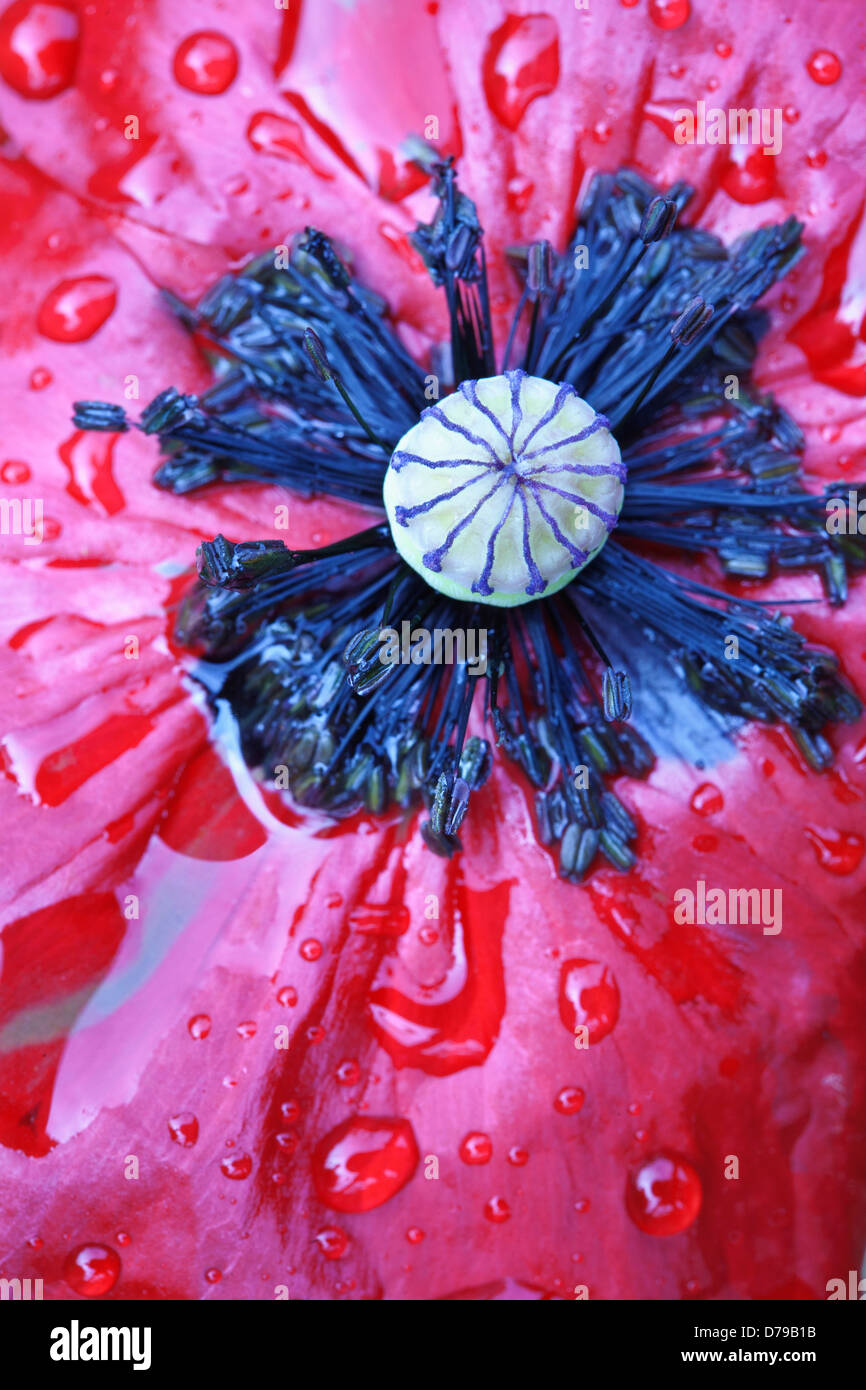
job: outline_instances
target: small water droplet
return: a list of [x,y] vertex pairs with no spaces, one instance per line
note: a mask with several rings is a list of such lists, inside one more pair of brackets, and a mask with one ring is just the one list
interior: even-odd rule
[[510,1206],[504,1197],[497,1195],[490,1198],[484,1206],[484,1215],[487,1220],[495,1224],[499,1224],[508,1220],[511,1215]]
[[574,1204],[574,1210],[580,1214],[584,1214],[590,1209],[590,1200],[587,1198],[580,1198]]
[[420,1227],[412,1226],[406,1232],[406,1239],[412,1244],[419,1244],[425,1239],[426,1233]]
[[220,1282],[222,1278],[222,1273],[218,1268],[212,1267],[205,1271],[205,1278],[208,1283],[215,1284]]
[[843,832],[834,828],[807,826],[806,833],[812,844],[819,863],[827,871],[840,876],[852,873],[860,864],[864,850],[864,841],[860,834]]
[[117,1244],[123,1247],[127,1246],[132,1243],[130,1234],[124,1231],[119,1231],[116,1235]]
[[224,1176],[233,1180],[243,1180],[249,1177],[252,1171],[253,1161],[249,1154],[243,1153],[225,1156],[220,1162],[220,1168]]
[[291,1156],[297,1149],[299,1142],[298,1136],[289,1130],[284,1132],[280,1132],[275,1135],[275,1141],[282,1152],[287,1156]]
[[289,1124],[294,1124],[299,1120],[301,1113],[301,1108],[299,1102],[295,1099],[291,1099],[281,1103],[280,1110],[283,1119]]
[[344,1085],[354,1085],[359,1081],[361,1074],[361,1070],[357,1060],[353,1059],[345,1059],[340,1062],[336,1070],[336,1079],[339,1084]]
[[0,478],[4,483],[18,485],[27,482],[31,476],[31,469],[25,462],[17,460],[6,460],[0,468]]
[[626,1187],[626,1206],[629,1215],[639,1229],[651,1235],[664,1236],[677,1234],[692,1224],[699,1212],[702,1200],[702,1186],[697,1172],[689,1162],[673,1154],[664,1152],[647,1161],[636,1173],[629,1176]]
[[238,67],[238,54],[232,42],[224,35],[214,31],[200,31],[190,35],[182,41],[175,53],[173,68],[175,78],[181,87],[200,95],[214,95],[223,93],[236,78]]
[[53,382],[53,375],[49,369],[44,367],[38,366],[31,371],[29,382],[31,390],[40,391],[48,387]]
[[256,1035],[257,1029],[257,1025],[255,1021],[247,1020],[238,1024],[236,1030],[237,1034],[243,1039],[247,1040],[251,1039]]
[[561,967],[559,989],[559,1013],[565,1027],[573,1035],[578,1027],[586,1027],[589,1045],[597,1044],[613,1030],[619,1017],[620,993],[616,980],[611,970],[599,961],[583,959],[565,961]]
[[459,1145],[458,1153],[464,1163],[471,1165],[485,1164],[489,1162],[493,1151],[492,1141],[488,1135],[482,1132],[469,1132]]
[[86,1244],[76,1248],[67,1256],[63,1266],[63,1275],[66,1282],[73,1291],[84,1296],[93,1298],[102,1296],[110,1291],[116,1283],[121,1271],[120,1256],[110,1247],[99,1244]]
[[529,1154],[528,1150],[521,1146],[515,1145],[508,1150],[507,1156],[508,1162],[515,1166],[521,1167],[526,1165],[529,1159]]
[[325,1227],[314,1238],[325,1258],[333,1260],[339,1259],[345,1254],[349,1244],[349,1239],[345,1232],[339,1227]]
[[209,1016],[205,1014],[200,1014],[192,1017],[188,1023],[188,1030],[191,1036],[197,1040],[203,1039],[207,1037],[211,1028],[211,1020]]
[[806,161],[809,166],[814,169],[822,168],[826,165],[828,156],[826,152],[822,150],[810,150],[807,154]]
[[197,1141],[199,1134],[199,1124],[194,1112],[182,1112],[171,1117],[168,1122],[171,1138],[182,1147],[193,1147]]
[[288,1007],[295,1007],[298,1002],[298,994],[296,988],[290,985],[280,988],[276,996],[277,1001],[281,1006]]
[[724,41],[718,41],[715,45],[715,51],[718,56],[724,59],[726,59],[730,57],[732,53],[732,46],[728,43]]
[[525,211],[534,193],[535,185],[530,179],[522,175],[516,175],[509,180],[506,190],[506,200],[511,210],[517,213],[521,213]]
[[827,50],[819,50],[811,55],[806,65],[810,77],[820,85],[832,85],[838,80],[842,72],[842,65],[840,60],[834,52]]
[[38,330],[45,337],[57,342],[76,343],[91,338],[110,316],[116,306],[117,290],[113,280],[101,274],[61,280],[48,294],[41,305],[37,319]]
[[299,953],[303,959],[309,962],[313,962],[317,960],[321,957],[323,950],[321,942],[312,938],[302,942],[299,949]]
[[576,1114],[582,1107],[586,1096],[582,1089],[572,1086],[568,1086],[561,1089],[554,1101],[554,1107],[560,1114],[567,1115]]

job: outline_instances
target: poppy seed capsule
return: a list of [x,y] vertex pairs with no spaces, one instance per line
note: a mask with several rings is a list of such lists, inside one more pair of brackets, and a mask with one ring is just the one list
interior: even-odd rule
[[511,370],[501,375],[462,383],[457,391],[427,410],[396,446],[386,473],[383,495],[395,545],[402,558],[435,589],[453,598],[509,607],[548,595],[564,587],[599,552],[616,523],[622,505],[625,468],[608,423],[569,386]]

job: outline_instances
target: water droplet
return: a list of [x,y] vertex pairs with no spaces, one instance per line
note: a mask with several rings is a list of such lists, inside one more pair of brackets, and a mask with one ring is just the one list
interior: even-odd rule
[[222,1273],[218,1268],[212,1267],[205,1271],[205,1278],[208,1283],[215,1284],[220,1282],[222,1278]]
[[722,173],[721,185],[731,198],[744,205],[751,205],[772,198],[776,191],[776,158],[771,154],[765,153],[763,148],[750,149],[744,145],[733,147],[731,156]]
[[836,54],[828,50],[819,50],[812,54],[806,65],[810,77],[817,83],[821,85],[832,85],[838,80],[842,72],[842,63]]
[[31,475],[30,467],[25,462],[16,460],[6,460],[0,468],[0,478],[5,483],[14,485],[25,483],[30,479]]
[[311,1025],[306,1031],[305,1036],[310,1043],[315,1045],[321,1043],[325,1036],[325,1029],[320,1025]]
[[718,41],[715,46],[715,51],[718,56],[724,59],[730,58],[732,51],[732,46],[728,43],[724,41]]
[[796,123],[800,117],[800,111],[795,107],[788,105],[783,110],[783,116],[786,122],[792,124]]
[[336,1070],[336,1079],[339,1084],[344,1085],[354,1085],[359,1081],[361,1074],[361,1070],[358,1062],[354,1059],[344,1059],[339,1064]]
[[317,960],[321,957],[323,949],[321,942],[311,938],[302,942],[299,949],[299,953],[303,959],[309,962],[313,962]]
[[508,1220],[511,1215],[511,1209],[505,1198],[497,1195],[490,1198],[484,1206],[484,1215],[486,1219],[495,1224],[499,1224]]
[[282,1103],[280,1107],[280,1111],[283,1118],[288,1124],[293,1124],[297,1122],[301,1114],[301,1108],[299,1102],[293,1098]]
[[224,92],[235,79],[238,67],[238,57],[235,47],[227,37],[215,31],[200,31],[190,35],[182,41],[175,53],[173,68],[175,78],[183,88],[201,95],[215,95]]
[[506,200],[511,210],[517,213],[524,213],[535,191],[535,185],[531,180],[522,175],[516,175],[509,180],[506,190]]
[[110,1247],[99,1244],[87,1244],[78,1247],[67,1256],[63,1266],[63,1278],[73,1291],[87,1297],[99,1297],[109,1292],[116,1283],[121,1271],[121,1262],[117,1253]]
[[590,1200],[587,1198],[580,1198],[574,1204],[574,1210],[580,1214],[584,1214],[590,1209]]
[[116,1234],[117,1243],[122,1247],[125,1247],[131,1244],[131,1237],[129,1233],[121,1231]]
[[566,1115],[576,1114],[582,1108],[585,1098],[585,1092],[577,1087],[569,1086],[563,1088],[554,1099],[554,1108],[560,1113]]
[[707,817],[716,814],[724,808],[724,798],[719,788],[710,782],[700,784],[693,794],[690,801],[690,805],[693,811],[702,816]]
[[275,1141],[282,1152],[287,1156],[291,1156],[297,1149],[299,1142],[298,1136],[290,1131],[286,1131],[275,1134]]
[[35,391],[40,391],[48,387],[53,382],[53,375],[50,370],[44,367],[35,367],[31,373],[29,381],[30,388]]
[[199,1014],[191,1018],[188,1023],[188,1030],[190,1034],[194,1039],[199,1040],[207,1037],[211,1028],[211,1020],[209,1016],[205,1014]]
[[664,30],[671,30],[681,27],[689,18],[691,13],[689,0],[650,0],[649,7],[650,18],[655,25]]
[[257,1027],[255,1021],[247,1020],[238,1024],[236,1030],[237,1034],[243,1039],[247,1040],[251,1039],[256,1035]]
[[499,121],[511,130],[517,129],[529,105],[538,98],[549,94],[557,86],[560,71],[558,29],[555,20],[545,13],[519,17],[510,14],[501,26],[491,35],[482,65],[484,87],[489,106]]
[[75,9],[61,0],[17,0],[0,15],[0,74],[7,85],[23,97],[33,99],[48,99],[69,88],[73,84],[79,48],[79,24]]
[[493,1151],[492,1141],[487,1134],[480,1132],[471,1132],[464,1137],[457,1152],[464,1163],[471,1165],[485,1164],[489,1162]]
[[522,1167],[529,1161],[529,1152],[521,1146],[515,1145],[508,1150],[507,1156],[508,1162],[515,1166]]
[[298,1002],[298,994],[296,988],[290,985],[280,988],[276,996],[277,1001],[281,1006],[288,1007],[295,1007]]
[[41,1237],[35,1236],[28,1239],[27,1244],[29,1248],[37,1251],[43,1248],[44,1242]]
[[423,1229],[413,1226],[406,1231],[406,1239],[412,1244],[420,1244],[425,1238],[426,1234]]
[[193,1147],[197,1141],[199,1134],[199,1124],[195,1115],[191,1112],[182,1112],[171,1117],[168,1122],[171,1138],[179,1145],[183,1147]]
[[313,157],[308,147],[303,126],[293,118],[268,112],[258,112],[251,118],[247,130],[247,139],[255,151],[305,165],[314,173],[324,180],[331,180],[335,177],[332,171]]
[[575,959],[564,962],[561,968],[559,990],[559,1012],[563,1023],[572,1035],[578,1027],[586,1027],[589,1045],[598,1043],[612,1031],[619,1017],[620,993],[616,980],[609,968],[597,960]]
[[253,1161],[248,1153],[227,1155],[220,1162],[220,1168],[224,1176],[233,1180],[244,1180],[252,1173]]
[[341,1258],[348,1248],[349,1239],[345,1232],[339,1227],[325,1227],[315,1236],[315,1240],[323,1254],[328,1259],[335,1260]]
[[410,1179],[415,1170],[419,1155],[412,1126],[404,1119],[388,1117],[352,1117],[329,1132],[317,1145],[312,1160],[313,1179],[320,1201],[335,1210],[345,1212],[365,1212],[381,1205],[397,1193]]
[[810,150],[807,154],[806,161],[809,166],[814,169],[822,168],[826,165],[828,156],[826,152],[822,150]]
[[859,834],[843,832],[834,828],[807,826],[806,833],[812,844],[821,867],[834,874],[842,876],[852,873],[859,865],[864,853],[864,840]]
[[92,337],[110,316],[116,306],[117,290],[113,281],[102,274],[62,280],[52,289],[43,302],[38,314],[37,327],[43,336],[55,341],[69,343],[83,341]]
[[665,1236],[677,1234],[692,1224],[699,1212],[702,1200],[701,1182],[697,1172],[688,1161],[670,1153],[661,1153],[646,1163],[634,1174],[629,1177],[626,1188],[626,1206],[629,1215],[640,1230],[652,1235]]

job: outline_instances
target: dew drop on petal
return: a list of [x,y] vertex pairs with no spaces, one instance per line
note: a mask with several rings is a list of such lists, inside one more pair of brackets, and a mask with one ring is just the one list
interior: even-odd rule
[[656,26],[664,30],[671,30],[679,28],[689,19],[691,11],[689,0],[650,0],[649,7],[649,14],[652,21]]
[[226,36],[214,31],[200,31],[190,35],[182,41],[175,53],[173,68],[175,78],[182,87],[200,95],[216,95],[226,91],[236,77],[238,66],[238,57],[235,47]]
[[341,1258],[348,1248],[349,1239],[345,1232],[339,1227],[326,1227],[316,1234],[315,1240],[324,1256],[328,1259],[335,1260]]
[[699,1212],[702,1200],[702,1186],[697,1172],[689,1162],[671,1153],[662,1152],[641,1166],[637,1172],[629,1176],[626,1187],[626,1207],[629,1215],[640,1230],[652,1235],[665,1236],[677,1234],[692,1224]]
[[244,1153],[240,1154],[232,1154],[225,1157],[220,1161],[220,1168],[224,1176],[233,1180],[243,1180],[249,1177],[252,1171],[253,1161],[249,1154]]
[[38,365],[31,373],[29,381],[30,389],[37,391],[41,391],[50,385],[53,380],[53,375],[49,369]]
[[529,1161],[529,1152],[521,1146],[515,1145],[508,1150],[507,1156],[508,1162],[515,1166],[522,1167]]
[[489,1163],[493,1150],[492,1141],[488,1135],[482,1132],[470,1132],[464,1138],[458,1148],[459,1155],[463,1162],[470,1165],[477,1165]]
[[550,94],[559,82],[560,69],[558,28],[554,19],[544,13],[524,16],[509,15],[501,26],[490,36],[482,67],[484,88],[489,106],[499,121],[512,131],[517,129],[529,105],[538,98]]
[[582,1108],[585,1098],[585,1094],[582,1089],[572,1086],[568,1086],[561,1089],[554,1101],[554,1107],[558,1113],[565,1115],[575,1114]]
[[297,1122],[300,1117],[301,1109],[299,1102],[293,1098],[282,1103],[280,1107],[280,1111],[283,1119],[289,1124],[293,1124]]
[[193,1147],[197,1141],[199,1134],[199,1124],[195,1115],[191,1112],[182,1112],[171,1117],[168,1122],[169,1131],[174,1142],[183,1147]]
[[76,1293],[93,1298],[102,1296],[110,1291],[116,1283],[121,1271],[121,1261],[117,1253],[110,1247],[99,1244],[87,1244],[78,1247],[67,1256],[63,1266],[63,1277],[70,1288]]
[[412,1244],[419,1244],[425,1239],[426,1233],[420,1227],[412,1226],[406,1232],[406,1239]]
[[299,952],[302,958],[308,962],[312,962],[317,960],[321,957],[323,949],[321,943],[317,940],[312,938],[304,941],[300,944]]
[[361,1074],[361,1070],[357,1061],[353,1057],[348,1059],[344,1059],[339,1063],[335,1073],[337,1082],[342,1085],[354,1085],[359,1081]]
[[25,483],[31,478],[31,471],[29,465],[22,461],[16,460],[7,460],[0,467],[0,478],[4,483],[18,485]]
[[693,794],[690,801],[691,809],[701,816],[708,817],[716,814],[724,808],[724,798],[719,788],[710,782],[700,784]]
[[836,875],[842,876],[852,873],[859,865],[864,853],[864,840],[859,834],[843,832],[834,828],[807,826],[806,833],[812,844],[819,864],[822,868]]
[[117,290],[113,280],[101,274],[62,280],[48,293],[39,310],[37,321],[38,330],[45,337],[57,342],[76,343],[91,338],[110,316],[116,306]]
[[290,985],[279,988],[276,997],[277,1001],[281,1006],[288,1007],[295,1007],[298,1002],[298,994],[296,988]]
[[365,1117],[355,1116],[335,1127],[316,1146],[312,1161],[312,1176],[319,1200],[334,1210],[345,1212],[366,1212],[385,1203],[407,1183],[415,1171],[419,1156],[412,1126],[406,1119],[387,1117]]
[[242,1039],[247,1040],[251,1039],[256,1035],[257,1029],[256,1021],[246,1020],[237,1025],[236,1032]]
[[616,980],[611,970],[599,961],[584,959],[572,959],[564,962],[561,968],[559,988],[559,1011],[561,1019],[567,1030],[573,1034],[578,1027],[586,1027],[589,1045],[597,1044],[613,1030],[619,1017],[620,993]]
[[484,1215],[487,1220],[495,1224],[499,1224],[508,1220],[512,1214],[509,1204],[503,1197],[497,1195],[490,1198],[484,1206]]
[[715,51],[718,56],[724,59],[730,58],[732,51],[732,46],[728,43],[724,41],[718,41],[715,46]]
[[211,1020],[209,1016],[205,1014],[200,1014],[192,1017],[188,1023],[188,1030],[193,1039],[200,1040],[207,1037],[211,1028]]
[[811,55],[806,65],[810,77],[820,85],[832,85],[838,80],[842,72],[842,65],[840,60],[834,52],[827,50],[819,50]]
[[79,48],[79,21],[74,7],[59,0],[17,0],[0,14],[0,75],[8,86],[25,98],[41,100],[51,98],[69,88],[74,80]]

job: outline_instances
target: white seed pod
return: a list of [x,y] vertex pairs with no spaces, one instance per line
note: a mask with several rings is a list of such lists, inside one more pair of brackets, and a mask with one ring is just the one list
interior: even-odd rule
[[392,456],[384,481],[384,502],[396,547],[403,559],[435,589],[455,598],[511,607],[548,595],[565,586],[599,551],[616,523],[622,505],[625,468],[608,423],[570,387],[513,370],[498,376],[463,382],[456,392],[424,411],[418,423],[403,436]]

